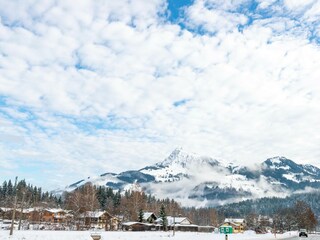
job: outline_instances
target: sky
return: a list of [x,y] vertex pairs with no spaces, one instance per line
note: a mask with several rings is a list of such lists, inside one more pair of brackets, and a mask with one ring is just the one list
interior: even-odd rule
[[185,151],[243,165],[253,165],[275,156],[284,156],[300,163],[308,163],[320,167],[320,25],[320,1],[310,0],[120,0],[75,1],[69,0],[0,0],[0,181],[18,177],[48,190],[70,184],[87,176],[95,176],[102,173],[139,169],[163,160],[177,147],[182,147]]

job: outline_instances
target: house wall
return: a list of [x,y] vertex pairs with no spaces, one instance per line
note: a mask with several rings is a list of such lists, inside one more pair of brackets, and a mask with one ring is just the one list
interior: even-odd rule
[[43,213],[42,211],[42,215],[40,212],[41,220],[41,221],[48,222],[53,222],[54,220],[54,213],[48,211],[44,211]]
[[174,229],[176,229],[176,231],[187,231],[198,232],[198,226],[178,226]]

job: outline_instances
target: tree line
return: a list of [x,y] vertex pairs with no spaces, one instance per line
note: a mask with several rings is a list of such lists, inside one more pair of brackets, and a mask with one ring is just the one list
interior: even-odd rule
[[164,199],[159,199],[152,195],[141,191],[134,191],[128,190],[121,193],[118,189],[117,191],[109,187],[101,186],[95,186],[90,183],[84,185],[77,188],[71,192],[65,192],[60,196],[56,196],[51,193],[44,191],[39,187],[27,184],[25,180],[20,180],[15,187],[11,180],[2,182],[4,183],[0,187],[0,207],[13,207],[15,194],[17,195],[18,205],[21,206],[23,201],[24,208],[41,207],[62,208],[72,210],[76,218],[87,211],[106,210],[112,215],[121,216],[124,221],[141,221],[141,212],[154,212],[158,217],[169,216],[181,216],[188,217],[193,223],[201,225],[216,225],[218,222],[217,211],[213,208],[185,208],[173,199],[166,198]]
[[47,191],[42,191],[42,188],[34,186],[31,184],[27,184],[25,180],[21,180],[16,183],[16,185],[10,180],[4,181],[0,187],[0,206],[5,207],[13,207],[14,202],[13,200],[17,194],[17,199],[21,202],[24,197],[24,202],[26,206],[32,207],[41,205],[45,204],[49,207],[53,207],[58,205],[62,203],[61,197],[57,197]]
[[265,229],[269,227],[281,232],[301,229],[304,228],[310,231],[315,229],[319,221],[320,211],[319,201],[320,201],[320,192],[312,192],[314,193],[296,194],[283,198],[270,197],[253,200],[248,200],[237,203],[228,204],[226,205],[217,207],[217,209],[219,216],[230,217],[245,217],[249,229],[261,231],[265,231]]
[[317,220],[315,214],[307,203],[303,201],[298,201],[292,206],[279,209],[274,213],[270,216],[272,220],[272,223],[266,215],[262,217],[257,214],[258,213],[252,212],[246,215],[247,227],[248,229],[257,230],[264,232],[270,226],[274,231],[281,232],[296,230],[301,229],[307,229],[307,231],[314,231],[317,225]]
[[[90,183],[84,185],[71,192],[65,192],[59,197],[30,184],[27,184],[25,180],[18,181],[15,187],[11,180],[3,182],[0,188],[0,207],[13,207],[14,197],[17,196],[18,202],[21,206],[22,200],[25,208],[36,207],[43,206],[41,207],[62,208],[72,210],[76,218],[87,211],[107,210],[110,214],[117,216],[122,216],[123,221],[141,221],[143,212],[153,212],[159,217],[163,219],[163,225],[166,216],[180,216],[187,217],[195,224],[202,225],[219,226],[224,220],[224,218],[245,218],[247,221],[247,228],[255,230],[271,227],[280,231],[288,231],[303,228],[310,230],[314,229],[318,222],[316,217],[320,212],[319,204],[320,198],[320,194],[316,193],[300,195],[295,195],[285,198],[265,198],[254,200],[249,200],[217,207],[191,208],[187,208],[183,207],[172,198],[159,199],[142,191],[136,191],[128,190],[123,192],[117,191],[109,187],[101,186],[95,186]],[[273,218],[272,222],[268,221],[267,218]],[[264,219],[260,216],[268,217]]]
[[[142,222],[144,213],[147,212],[153,212],[162,219],[169,214],[177,214],[182,211],[180,205],[172,199],[157,199],[153,196],[140,191],[132,191],[128,190],[121,194],[120,191],[115,191],[111,188],[103,186],[95,186],[89,183],[88,183],[70,192],[64,194],[64,200],[65,208],[73,210],[76,220],[80,215],[85,214],[89,211],[102,210],[108,211],[112,215],[121,217],[123,221],[137,221]],[[167,221],[162,221],[163,230],[167,228]]]
[[115,192],[112,188],[101,186],[95,186],[88,183],[70,192],[64,194],[64,206],[69,209],[72,209],[77,216],[87,211],[92,211],[96,209],[106,210],[113,215],[121,215],[124,221],[141,221],[142,216],[142,212],[154,212],[158,217],[169,216],[173,216],[180,217],[178,216],[188,217],[193,222],[200,225],[217,225],[218,221],[217,211],[213,208],[184,208],[177,202],[173,199],[166,198],[164,199],[159,199],[142,191],[132,191],[128,190],[121,194],[119,190]]

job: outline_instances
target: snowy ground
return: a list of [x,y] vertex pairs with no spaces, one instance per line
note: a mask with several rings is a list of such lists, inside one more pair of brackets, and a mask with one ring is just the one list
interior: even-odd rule
[[[224,240],[226,235],[211,233],[182,232],[176,232],[175,236],[172,235],[172,232],[101,232],[102,240],[171,240]],[[13,235],[9,238],[9,231],[0,231],[0,239],[3,240],[88,240],[92,239],[90,236],[90,232],[84,231],[14,231]],[[237,234],[229,235],[228,240],[271,240],[275,239],[274,235],[270,234],[257,235],[252,232],[247,232],[243,234]],[[296,233],[287,233],[285,234],[278,234],[276,239],[282,239],[291,237],[298,234]]]

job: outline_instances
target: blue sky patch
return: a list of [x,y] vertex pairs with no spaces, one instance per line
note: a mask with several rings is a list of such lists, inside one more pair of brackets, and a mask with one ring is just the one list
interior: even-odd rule
[[177,101],[172,104],[176,107],[177,107],[181,106],[186,105],[187,102],[192,101],[189,99],[184,99]]
[[189,6],[193,4],[194,0],[168,0],[168,6],[169,16],[169,20],[173,22],[177,22],[183,15],[183,10],[184,8]]

